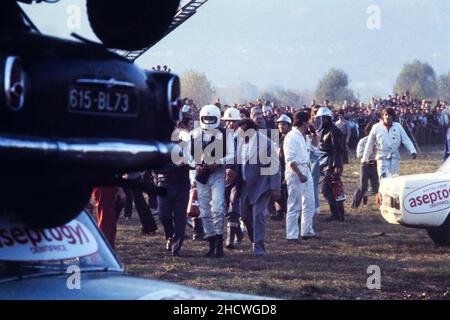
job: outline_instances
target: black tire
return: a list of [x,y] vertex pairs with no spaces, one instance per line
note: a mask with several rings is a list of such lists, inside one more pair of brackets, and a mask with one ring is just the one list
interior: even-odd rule
[[17,213],[23,221],[33,228],[50,228],[63,225],[78,216],[90,199],[92,188],[81,186],[72,186],[56,190],[50,190],[46,189],[40,190],[36,190],[28,195],[25,204],[21,206]]
[[133,0],[121,1],[99,0],[87,0],[87,9],[89,21],[94,32],[106,47],[127,50],[138,50],[157,42],[163,37],[174,17],[179,6],[180,0]]
[[444,223],[444,224],[439,227],[428,228],[427,231],[428,234],[435,244],[442,246],[449,246],[450,244],[450,213]]

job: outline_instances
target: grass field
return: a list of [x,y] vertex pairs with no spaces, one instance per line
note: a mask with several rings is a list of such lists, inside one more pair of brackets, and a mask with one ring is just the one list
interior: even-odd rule
[[[240,247],[232,251],[226,250],[224,259],[205,259],[202,255],[206,248],[206,242],[191,241],[191,229],[187,227],[187,237],[181,253],[183,257],[173,257],[164,250],[165,243],[162,226],[158,230],[156,235],[148,237],[140,235],[140,224],[135,213],[130,221],[119,220],[116,245],[119,256],[129,274],[170,281],[198,288],[254,294],[289,299],[450,299],[450,248],[436,247],[428,237],[425,230],[407,228],[386,223],[379,214],[372,196],[367,206],[362,206],[356,211],[350,210],[351,198],[358,182],[359,163],[353,158],[344,170],[344,183],[347,195],[346,207],[347,219],[342,223],[328,223],[324,221],[330,211],[322,200],[322,213],[314,217],[315,229],[321,238],[292,244],[285,241],[285,223],[268,220],[266,246],[268,255],[264,258],[256,258],[251,251],[251,244],[246,237]],[[427,173],[435,171],[441,163],[441,147],[422,149],[417,160],[412,160],[406,155],[402,157],[401,174]],[[366,285],[369,275],[366,270],[372,264],[381,268],[381,290],[369,290]]]

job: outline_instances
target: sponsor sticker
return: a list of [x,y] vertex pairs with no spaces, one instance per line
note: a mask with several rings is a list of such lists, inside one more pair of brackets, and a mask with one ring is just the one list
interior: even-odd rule
[[53,228],[45,229],[34,229],[29,227],[15,217],[7,216],[0,216],[0,260],[13,261],[47,261],[69,259],[90,255],[96,253],[98,249],[98,244],[94,236],[84,224],[75,219],[65,225]]
[[404,198],[403,205],[406,211],[413,214],[423,214],[435,212],[443,210],[450,208],[450,181],[440,181],[442,182],[437,182],[423,186],[415,190],[410,193]]

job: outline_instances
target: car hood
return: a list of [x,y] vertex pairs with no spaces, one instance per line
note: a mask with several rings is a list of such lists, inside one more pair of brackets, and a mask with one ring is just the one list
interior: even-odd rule
[[115,272],[91,272],[87,273],[81,273],[80,285],[80,289],[68,289],[67,283],[70,275],[45,276],[15,280],[0,283],[0,299],[9,300],[261,300],[270,298],[259,296],[235,293],[201,290],[168,282],[134,277]]
[[406,189],[415,189],[421,187],[429,181],[430,183],[440,181],[445,181],[450,180],[450,175],[439,172],[434,172],[436,173],[431,173],[411,175],[397,176],[392,177],[384,178],[380,180],[380,192],[385,193],[397,194]]

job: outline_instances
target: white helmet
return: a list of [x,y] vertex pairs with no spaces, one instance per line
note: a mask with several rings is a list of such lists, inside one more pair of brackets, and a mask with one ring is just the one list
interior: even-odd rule
[[317,131],[321,131],[324,127],[324,117],[327,117],[332,118],[332,114],[331,110],[327,107],[320,107],[314,117],[314,125]]
[[222,120],[229,121],[237,121],[241,120],[241,118],[239,110],[235,108],[231,107],[232,108],[228,108],[224,113]]
[[332,113],[330,109],[327,107],[320,107],[317,113],[316,113],[314,117],[327,116],[332,117]]
[[199,116],[200,120],[200,127],[203,129],[215,129],[219,127],[221,114],[220,110],[217,106],[213,105],[205,105],[205,106],[201,108]]
[[276,122],[278,123],[281,122],[285,122],[291,125],[292,123],[292,121],[290,117],[284,114],[282,114],[277,120]]

